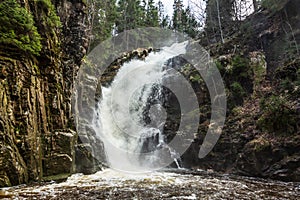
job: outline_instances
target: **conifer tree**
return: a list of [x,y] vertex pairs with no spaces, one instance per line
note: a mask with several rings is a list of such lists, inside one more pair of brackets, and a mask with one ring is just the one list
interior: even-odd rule
[[91,4],[91,10],[92,14],[90,15],[93,19],[92,20],[92,34],[93,36],[90,48],[92,49],[92,48],[111,36],[112,36],[113,27],[114,27],[117,16],[116,4],[116,0],[94,0]]
[[233,26],[234,6],[234,4],[235,0],[209,0],[207,1],[206,12],[206,28],[205,28],[207,35],[216,41],[220,41],[224,42],[224,39],[228,34]]
[[170,19],[169,15],[166,15],[163,19],[160,25],[161,25],[162,28],[165,28],[170,27]]
[[183,4],[182,0],[174,0],[173,9],[172,25],[172,29],[174,29],[176,31],[182,32],[183,30],[182,18],[183,12]]
[[199,22],[196,19],[196,18],[191,11],[190,7],[188,7],[183,11],[182,16],[182,23],[181,21],[183,28],[183,32],[187,34],[189,36],[193,38],[195,38],[197,36],[198,32],[198,30],[200,26]]
[[155,4],[154,0],[148,0],[146,12],[146,17],[145,26],[151,27],[155,27],[159,26],[159,12],[158,7],[155,6]]
[[158,13],[160,21],[160,23],[163,18],[165,13],[163,12],[165,12],[164,7],[164,6],[161,0],[159,0],[158,3]]
[[141,27],[144,25],[144,21],[145,13],[143,12],[144,8],[142,7],[141,2],[140,0],[119,0],[118,5],[117,12],[118,10],[118,17],[116,25],[117,25],[117,30],[119,33],[125,31],[123,30],[128,30],[136,28]]
[[169,22],[170,18],[168,15],[165,15],[165,12],[163,3],[159,0],[158,5],[158,9],[159,23],[161,28],[167,28],[169,26]]
[[183,0],[175,0],[174,3],[173,8],[172,29],[179,32],[185,33],[189,36],[192,37],[196,37],[198,30],[199,24],[194,16],[191,11],[190,7],[184,8],[182,1]]

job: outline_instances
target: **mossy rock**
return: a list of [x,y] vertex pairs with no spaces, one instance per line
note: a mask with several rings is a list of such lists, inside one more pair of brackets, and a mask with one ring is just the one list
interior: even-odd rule
[[248,145],[253,147],[255,152],[260,152],[265,150],[271,147],[271,143],[266,139],[264,137],[260,137],[258,138],[253,140],[248,143]]
[[286,135],[295,134],[297,129],[297,121],[299,117],[296,111],[289,100],[288,101],[285,97],[272,95],[272,96],[262,99],[260,103],[260,109],[262,110],[260,118],[258,120],[257,124],[258,128],[262,130],[262,131],[266,131],[270,133],[275,133],[281,135]]
[[[4,186],[9,187],[11,186],[11,183],[7,175],[6,174],[6,173],[2,175],[0,175],[0,187]],[[1,198],[1,194],[0,196]]]
[[64,181],[72,174],[68,173],[64,173],[66,174],[61,174],[50,176],[42,177],[42,181],[47,181],[45,182],[52,181],[58,181],[56,182]]
[[54,6],[51,1],[52,0],[35,0],[39,8],[40,11],[41,9],[44,13],[41,15],[40,16],[42,20],[47,24],[44,25],[50,28],[59,28],[62,26],[61,23],[60,18],[56,13],[55,7]]
[[4,46],[8,45],[19,49],[20,50],[36,55],[38,55],[42,47],[41,42],[41,38],[38,32],[34,22],[33,17],[26,9],[21,7],[19,3],[15,0],[8,0],[0,3],[0,25],[1,23],[0,32],[0,43]]

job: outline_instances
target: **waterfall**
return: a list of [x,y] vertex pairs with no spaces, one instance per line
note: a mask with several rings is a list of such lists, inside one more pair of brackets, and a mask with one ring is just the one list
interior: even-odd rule
[[166,144],[163,132],[163,128],[166,117],[166,112],[160,102],[162,96],[160,84],[161,85],[165,74],[164,65],[170,59],[181,54],[185,54],[187,42],[176,43],[171,46],[162,48],[159,52],[151,54],[143,60],[133,60],[123,65],[115,77],[113,82],[108,87],[102,87],[102,97],[98,104],[93,123],[93,127],[98,137],[103,141],[108,164],[112,168],[123,171],[136,172],[143,172],[151,170],[158,166],[157,163],[163,162],[163,156],[157,153],[156,149],[164,149],[165,155],[170,157],[174,160],[178,167],[180,167],[180,155],[173,149]]

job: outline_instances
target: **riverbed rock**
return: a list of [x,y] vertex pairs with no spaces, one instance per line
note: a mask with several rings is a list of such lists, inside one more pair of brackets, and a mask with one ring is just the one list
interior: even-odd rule
[[75,145],[77,141],[77,132],[70,130],[60,130],[62,131],[57,131],[45,138],[44,150],[43,161],[43,176],[50,176],[67,173],[71,174],[71,173],[75,172]]
[[101,86],[107,87],[112,82],[118,71],[124,63],[128,62],[134,59],[144,60],[149,54],[150,53],[154,51],[156,52],[158,51],[157,49],[153,49],[153,47],[148,47],[150,48],[139,48],[132,51],[123,53],[123,54],[116,59],[110,66],[108,66],[102,74],[99,82],[103,85]]

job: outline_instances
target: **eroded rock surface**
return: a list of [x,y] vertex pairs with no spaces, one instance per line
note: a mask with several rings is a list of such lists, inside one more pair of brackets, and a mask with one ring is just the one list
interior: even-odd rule
[[85,23],[85,12],[86,6],[84,1],[65,0],[61,1],[45,1],[21,0],[16,2],[22,7],[26,9],[33,18],[41,39],[42,48],[38,56],[23,51],[15,46],[2,43],[0,45],[0,116],[0,186],[7,186],[20,184],[35,180],[41,180],[45,177],[62,173],[69,174],[75,171],[75,146],[77,142],[77,134],[70,129],[74,128],[72,119],[71,104],[72,82],[81,63],[81,59],[85,55],[87,46],[87,27]]

